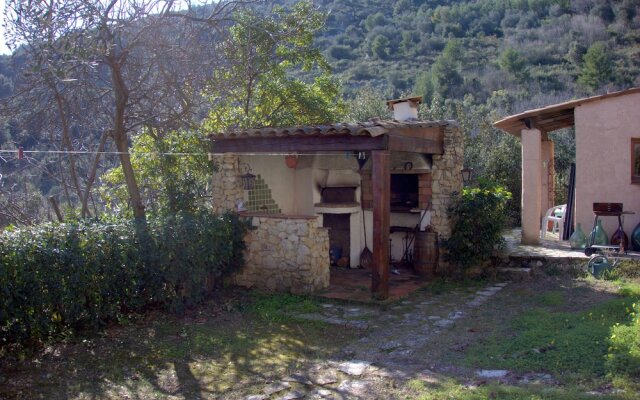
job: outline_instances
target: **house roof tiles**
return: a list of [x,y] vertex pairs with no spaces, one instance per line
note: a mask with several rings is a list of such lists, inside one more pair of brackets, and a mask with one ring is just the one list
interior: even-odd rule
[[447,126],[451,125],[458,126],[457,122],[451,120],[429,121],[414,120],[410,121],[380,120],[369,120],[371,121],[356,123],[340,123],[324,125],[306,126],[287,128],[276,128],[268,127],[252,129],[246,129],[228,132],[216,133],[209,135],[212,139],[218,139],[252,137],[275,137],[298,136],[365,136],[374,137],[402,129],[437,127]]

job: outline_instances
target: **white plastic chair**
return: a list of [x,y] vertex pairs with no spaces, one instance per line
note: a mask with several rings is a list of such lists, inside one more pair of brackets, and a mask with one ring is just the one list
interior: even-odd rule
[[[544,239],[548,229],[549,222],[552,221],[553,223],[551,232],[554,233],[557,231],[561,241],[564,227],[564,220],[566,212],[566,204],[562,205],[555,206],[547,210],[545,217],[542,219],[541,234],[541,238]],[[556,216],[557,213],[560,216]]]

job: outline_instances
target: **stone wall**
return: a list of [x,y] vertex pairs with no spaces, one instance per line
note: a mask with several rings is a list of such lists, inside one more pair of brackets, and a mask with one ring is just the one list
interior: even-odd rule
[[[461,173],[464,163],[464,143],[463,132],[454,121],[450,121],[449,125],[446,126],[444,134],[444,153],[441,155],[433,155],[431,192],[432,190],[432,205],[431,224],[437,233],[439,238],[449,238],[452,232],[452,221],[449,219],[447,211],[451,204],[452,200],[452,193],[461,191],[463,187],[462,175]],[[445,258],[445,251],[439,251],[438,273],[444,274],[448,273],[449,265]]]
[[432,192],[432,207],[431,224],[441,237],[448,238],[451,234],[451,222],[448,217],[447,212],[452,200],[452,193],[461,191],[463,186],[462,176],[461,172],[463,168],[464,160],[464,140],[462,131],[455,122],[452,121],[446,126],[444,134],[444,153],[441,155],[433,155],[432,176],[431,190]]
[[236,210],[238,201],[244,199],[244,192],[240,176],[245,172],[239,170],[239,157],[229,152],[228,154],[213,156],[213,160],[218,169],[212,176],[211,183],[212,204],[214,212],[221,213],[231,210]]
[[329,237],[327,229],[319,227],[316,217],[275,216],[251,216],[253,229],[244,237],[247,248],[245,254],[245,267],[233,277],[233,282],[239,286],[253,287],[270,291],[289,292],[296,294],[308,294],[329,287]]

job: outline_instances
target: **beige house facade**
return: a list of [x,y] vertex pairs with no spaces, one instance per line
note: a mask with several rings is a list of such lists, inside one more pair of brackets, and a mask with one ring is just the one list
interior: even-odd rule
[[[576,155],[575,200],[574,221],[581,224],[585,233],[590,232],[594,220],[593,203],[623,203],[625,211],[636,212],[625,216],[624,231],[629,235],[640,220],[640,92],[640,88],[632,88],[627,90],[561,103],[511,116],[497,122],[493,125],[522,139],[522,244],[536,244],[540,243],[541,220],[547,210],[555,205],[553,185],[554,179],[554,146],[548,135],[553,130],[575,126]],[[603,218],[603,225],[610,236],[617,228],[617,218]]]

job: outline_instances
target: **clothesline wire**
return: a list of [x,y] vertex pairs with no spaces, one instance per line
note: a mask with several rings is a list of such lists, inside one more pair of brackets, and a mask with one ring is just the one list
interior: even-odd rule
[[[22,150],[22,154],[55,154],[92,155],[100,154],[103,155],[120,155],[124,154],[133,155],[157,155],[180,156],[201,156],[205,155],[220,156],[232,153],[203,153],[181,152],[133,152],[103,151],[99,152],[95,151],[86,151],[78,150],[74,151],[62,150]],[[243,155],[279,156],[288,155],[299,155],[297,156],[310,155],[337,156],[342,156],[346,153],[353,153],[350,151],[338,152],[328,152],[324,153],[312,152],[280,152],[262,153],[264,152],[250,153],[243,152],[232,154]],[[4,150],[0,148],[0,154],[19,154],[20,150],[16,149]],[[363,152],[355,152],[358,153],[365,153]]]

